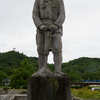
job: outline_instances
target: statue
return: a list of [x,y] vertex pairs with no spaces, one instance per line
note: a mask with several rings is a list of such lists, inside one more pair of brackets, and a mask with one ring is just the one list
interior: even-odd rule
[[58,74],[62,75],[66,75],[65,73],[61,71],[62,57],[62,44],[61,37],[63,33],[62,30],[62,25],[65,19],[65,13],[63,0],[35,0],[35,1],[32,14],[33,20],[37,28],[36,40],[38,55],[39,53],[38,63],[39,61],[39,69],[44,68],[48,67],[47,66],[47,60],[49,53],[49,51],[52,51],[53,52],[55,68],[55,73]]
[[[37,28],[36,41],[37,45],[37,49],[39,57],[38,59],[39,65],[39,70],[33,74],[32,73],[32,77],[29,77],[28,80],[27,99],[28,100],[72,100],[70,84],[70,78],[67,77],[66,73],[65,73],[61,71],[62,57],[62,43],[61,39],[62,33],[62,25],[65,19],[65,14],[63,0],[35,0],[35,2],[32,14],[33,14],[33,20]],[[54,56],[55,69],[55,73],[51,72],[47,67],[47,59],[50,51],[52,51]]]

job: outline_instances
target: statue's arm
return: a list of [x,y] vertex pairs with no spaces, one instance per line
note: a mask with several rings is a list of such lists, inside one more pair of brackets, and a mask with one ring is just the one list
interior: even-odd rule
[[59,26],[60,27],[61,27],[65,19],[65,12],[63,0],[58,0],[59,13],[58,16],[57,20],[54,22],[54,24]]
[[35,0],[35,1],[32,13],[32,17],[35,24],[37,28],[41,25],[43,24],[40,18],[39,14],[40,10],[39,12],[40,4],[39,5],[40,1],[39,0]]

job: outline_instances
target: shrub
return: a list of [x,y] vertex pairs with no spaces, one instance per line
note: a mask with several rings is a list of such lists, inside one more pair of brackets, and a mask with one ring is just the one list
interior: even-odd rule
[[86,87],[85,87],[81,89],[74,89],[76,88],[72,89],[71,88],[72,94],[73,95],[80,98],[87,99],[100,99],[100,90],[92,91]]

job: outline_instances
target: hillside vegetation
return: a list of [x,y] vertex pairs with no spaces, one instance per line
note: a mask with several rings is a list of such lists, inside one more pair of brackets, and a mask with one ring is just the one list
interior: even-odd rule
[[[80,81],[89,79],[91,80],[95,80],[93,79],[99,80],[100,78],[100,58],[95,58],[81,57],[83,58],[79,58],[65,63],[62,63],[62,71],[63,71],[68,74],[66,75],[71,78],[71,81]],[[12,74],[14,74],[14,71],[20,67],[21,62],[23,62],[25,58],[29,61],[27,62],[33,66],[34,73],[35,72],[38,70],[38,58],[34,57],[28,57],[22,53],[21,53],[14,51],[10,51],[5,53],[0,53],[0,78],[11,78]],[[50,69],[50,70],[54,72],[54,64],[48,64],[48,66]]]
[[20,65],[22,61],[26,58],[28,59],[29,64],[31,64],[34,68],[34,70],[38,70],[38,59],[35,57],[28,57],[22,53],[17,52],[13,51],[11,51],[4,53],[0,53],[0,71],[2,71],[6,73],[8,77],[9,76],[10,76],[14,73],[15,69],[19,68]]

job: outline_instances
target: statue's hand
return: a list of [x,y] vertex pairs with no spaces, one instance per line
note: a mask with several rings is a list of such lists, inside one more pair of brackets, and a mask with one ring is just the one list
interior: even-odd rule
[[53,24],[49,26],[49,29],[52,31],[56,31],[58,28],[58,26],[54,24]]
[[41,25],[40,24],[39,29],[44,32],[48,29],[47,25]]

